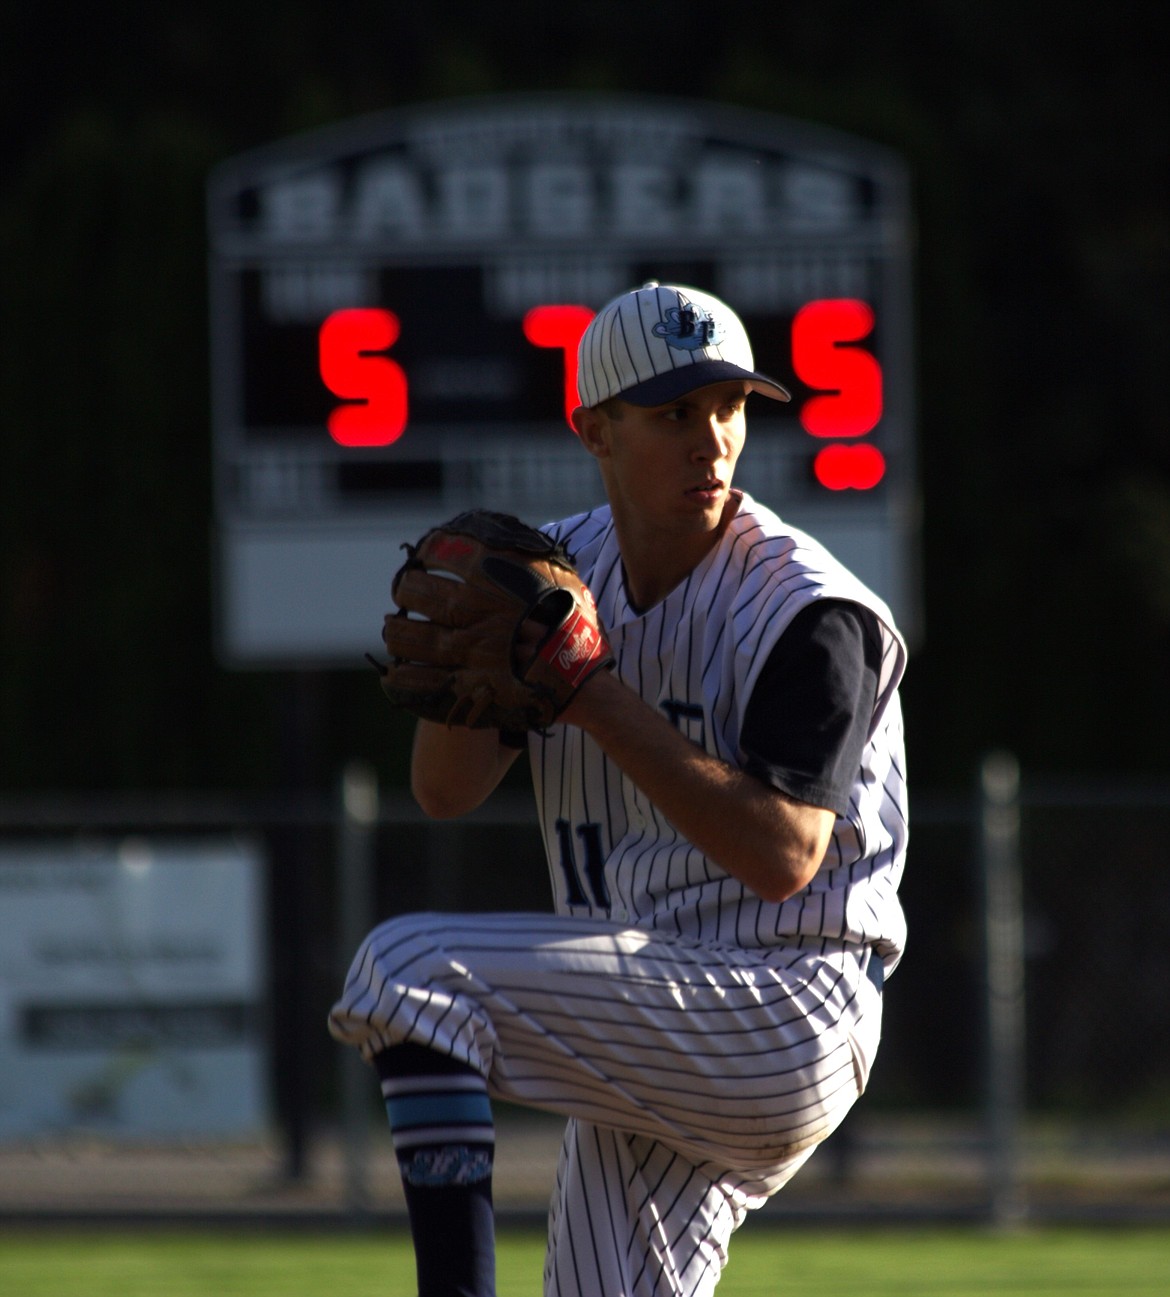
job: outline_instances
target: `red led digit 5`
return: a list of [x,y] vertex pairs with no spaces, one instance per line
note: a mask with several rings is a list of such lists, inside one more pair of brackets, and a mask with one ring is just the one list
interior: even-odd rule
[[882,374],[880,364],[870,352],[857,345],[872,332],[875,316],[867,303],[854,299],[825,299],[807,303],[797,312],[792,325],[792,351],[794,372],[808,386],[825,394],[809,398],[800,412],[801,423],[810,434],[819,437],[858,437],[871,431],[880,420],[882,411]]
[[327,389],[347,403],[335,408],[326,419],[329,435],[340,445],[350,447],[384,446],[395,442],[406,429],[408,416],[408,384],[405,372],[398,363],[383,354],[400,337],[399,319],[388,310],[355,308],[337,311],[326,318],[319,331],[319,372]]
[[[858,344],[872,333],[875,318],[869,305],[861,300],[844,298],[810,301],[797,312],[792,325],[793,368],[800,380],[820,393],[806,401],[799,414],[804,430],[819,438],[859,438],[873,430],[881,419],[883,406],[882,368],[872,353]],[[814,473],[820,484],[831,490],[872,489],[885,473],[885,458],[876,446],[866,443],[823,447],[814,459]]]

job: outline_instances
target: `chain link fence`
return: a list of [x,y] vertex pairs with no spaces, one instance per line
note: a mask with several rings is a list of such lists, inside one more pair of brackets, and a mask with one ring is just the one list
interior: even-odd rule
[[[881,1216],[892,1213],[999,1220],[1079,1214],[1170,1219],[1170,962],[1163,934],[1170,929],[1170,784],[1021,777],[1010,758],[997,755],[978,772],[969,795],[919,793],[912,802],[911,848],[902,894],[912,934],[905,959],[886,989],[884,1043],[867,1097],[767,1214]],[[128,1140],[87,1121],[0,1142],[0,1217],[184,1213],[349,1218],[401,1208],[375,1089],[356,1057],[332,1044],[323,1025],[357,939],[375,920],[413,909],[547,909],[549,893],[541,839],[524,790],[505,791],[479,812],[455,823],[431,824],[401,792],[379,793],[367,768],[354,766],[331,797],[250,799],[211,795],[0,798],[0,846],[8,854],[87,842],[190,841],[235,834],[259,844],[263,865],[263,997],[253,1028],[264,1055],[269,1120],[250,1140]],[[555,1120],[501,1111],[501,1203],[506,1210],[542,1212],[559,1136]]]

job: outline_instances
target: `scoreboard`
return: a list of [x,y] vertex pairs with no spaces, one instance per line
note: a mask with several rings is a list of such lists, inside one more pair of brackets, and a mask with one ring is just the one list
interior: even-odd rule
[[787,120],[690,100],[588,95],[529,95],[439,103],[363,118],[256,150],[220,165],[209,184],[209,214],[218,650],[229,666],[363,665],[362,652],[376,645],[402,543],[465,507],[491,506],[536,524],[604,501],[595,466],[567,426],[575,391],[576,342],[597,309],[612,297],[651,278],[699,287],[726,300],[745,320],[758,367],[791,388],[791,405],[749,401],[748,439],[735,481],[792,522],[813,532],[890,602],[911,638],[916,625],[916,516],[909,288],[910,230],[904,171],[896,158],[867,142]]

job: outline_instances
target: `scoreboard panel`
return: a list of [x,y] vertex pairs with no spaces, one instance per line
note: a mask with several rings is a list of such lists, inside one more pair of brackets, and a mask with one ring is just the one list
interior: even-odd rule
[[602,501],[596,469],[567,426],[575,382],[575,343],[595,311],[611,297],[650,278],[696,286],[724,298],[745,320],[758,367],[791,388],[791,405],[749,402],[749,436],[736,481],[793,522],[813,531],[886,597],[913,636],[915,516],[908,289],[909,231],[905,178],[898,160],[868,144],[801,124],[689,100],[538,95],[444,103],[362,119],[261,149],[221,165],[209,185],[219,652],[230,666],[358,664],[377,636],[400,543],[458,510],[482,504],[537,523]]

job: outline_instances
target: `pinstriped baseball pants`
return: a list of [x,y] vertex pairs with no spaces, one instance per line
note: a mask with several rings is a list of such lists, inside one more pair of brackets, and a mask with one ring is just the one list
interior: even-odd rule
[[330,1032],[370,1058],[381,1049],[409,1040],[451,1055],[485,1075],[493,1098],[568,1116],[550,1215],[545,1297],[711,1297],[725,1261],[729,1239],[748,1211],[785,1184],[843,1117],[865,1085],[880,1030],[880,996],[864,974],[865,950],[826,942],[811,950],[726,948],[603,921],[533,914],[418,914],[395,919],[376,927],[360,948],[330,1019]]

